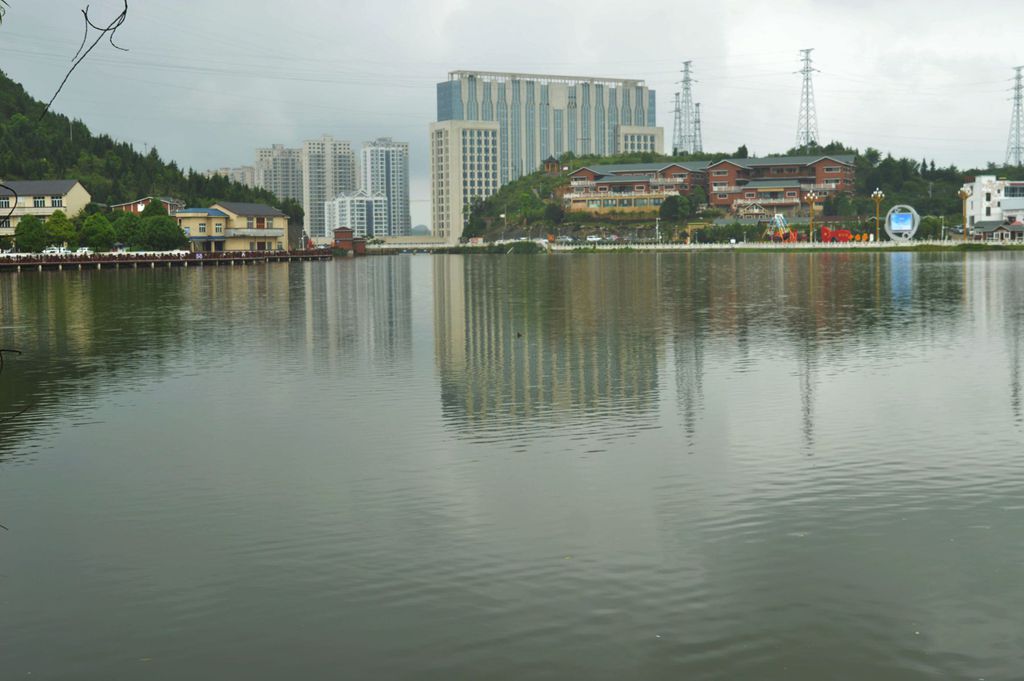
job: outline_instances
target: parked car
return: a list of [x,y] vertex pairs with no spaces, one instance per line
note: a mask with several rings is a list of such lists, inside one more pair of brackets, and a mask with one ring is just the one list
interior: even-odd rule
[[55,246],[51,245],[43,249],[42,253],[43,255],[62,256],[71,255],[71,251],[63,246]]
[[602,241],[602,237],[598,235],[595,235],[591,234],[593,235],[588,235],[586,238],[587,242],[598,242]]
[[572,236],[566,235],[561,235],[556,238],[556,242],[563,243],[572,243],[576,240]]
[[83,246],[79,248],[75,251],[75,255],[80,256],[88,256],[93,255],[93,251],[88,247]]

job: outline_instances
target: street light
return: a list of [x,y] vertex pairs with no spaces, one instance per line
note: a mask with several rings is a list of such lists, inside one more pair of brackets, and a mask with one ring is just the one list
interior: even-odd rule
[[504,224],[502,236],[502,241],[506,240],[507,230],[507,217],[506,213],[502,213],[498,216],[504,220]]
[[966,242],[967,238],[967,201],[972,196],[972,192],[970,188],[964,187],[959,190],[958,195],[963,203],[962,219],[963,241]]
[[813,242],[813,226],[815,203],[819,196],[816,192],[812,191],[806,194],[805,199],[809,207],[809,215],[810,219],[809,226],[809,242]]
[[880,205],[880,203],[885,197],[884,193],[878,188],[871,194],[871,198],[875,201],[876,209],[875,242],[877,243],[879,240]]

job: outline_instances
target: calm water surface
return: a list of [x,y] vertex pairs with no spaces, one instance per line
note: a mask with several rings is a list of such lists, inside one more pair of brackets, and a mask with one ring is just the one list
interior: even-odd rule
[[5,275],[0,279],[0,347],[21,349],[0,374],[0,521],[0,647],[2,679],[789,679],[1020,679],[1024,673],[1024,416],[1021,396],[1024,257],[1014,254],[699,254],[503,257],[413,256],[231,268]]

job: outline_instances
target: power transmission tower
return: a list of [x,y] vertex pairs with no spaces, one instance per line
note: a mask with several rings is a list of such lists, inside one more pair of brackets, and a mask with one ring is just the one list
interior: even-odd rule
[[812,74],[817,70],[812,67],[811,51],[815,48],[801,49],[803,67],[798,73],[802,74],[803,81],[796,142],[797,147],[805,149],[819,142],[818,126],[813,89]]
[[695,110],[692,95],[692,85],[694,81],[691,75],[691,61],[684,61],[683,65],[679,108],[681,112],[681,153],[693,153],[695,149],[695,131],[694,120]]
[[1013,105],[1005,165],[1010,166],[1024,166],[1024,140],[1022,140],[1022,128],[1024,128],[1024,80],[1022,80],[1022,73],[1024,66],[1016,66],[1015,71],[1015,79]]
[[674,118],[673,139],[672,143],[673,155],[677,155],[681,153],[683,144],[682,123],[680,104],[680,92],[674,93],[675,102],[674,111]]
[[700,103],[695,103],[694,130],[694,153],[702,153],[702,136],[700,110]]

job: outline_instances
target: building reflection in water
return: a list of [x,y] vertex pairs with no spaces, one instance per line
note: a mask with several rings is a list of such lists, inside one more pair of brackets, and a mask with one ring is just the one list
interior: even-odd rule
[[647,257],[621,258],[612,269],[602,258],[533,257],[438,257],[434,262],[435,354],[441,382],[443,415],[465,433],[484,438],[514,434],[519,438],[538,434],[553,426],[577,427],[610,434],[627,432],[654,420],[658,397],[658,368],[663,346],[657,308],[661,293],[656,261]]
[[329,264],[310,262],[294,273],[297,279],[292,285],[302,292],[302,305],[293,309],[300,318],[293,320],[293,329],[302,329],[302,338],[296,340],[299,347],[304,347],[307,361],[313,365],[325,365],[332,368],[372,365],[392,370],[409,365],[412,344],[411,271],[409,258],[396,256],[342,260]]

